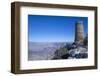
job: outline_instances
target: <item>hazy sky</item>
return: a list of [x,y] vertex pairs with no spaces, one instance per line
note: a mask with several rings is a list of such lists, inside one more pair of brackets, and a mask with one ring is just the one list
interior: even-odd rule
[[75,25],[76,21],[81,21],[79,20],[83,21],[84,29],[84,35],[86,35],[88,30],[88,18],[86,17],[77,17],[61,16],[53,16],[37,15],[28,15],[28,35],[29,41],[34,42],[69,42],[74,41],[75,35]]

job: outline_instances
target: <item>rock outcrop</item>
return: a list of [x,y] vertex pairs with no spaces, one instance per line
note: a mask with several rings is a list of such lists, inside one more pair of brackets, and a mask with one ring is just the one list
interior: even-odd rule
[[55,54],[53,59],[62,59],[62,56],[68,53],[68,52],[67,48],[63,47],[64,48],[61,48],[57,50],[56,50],[54,54]]

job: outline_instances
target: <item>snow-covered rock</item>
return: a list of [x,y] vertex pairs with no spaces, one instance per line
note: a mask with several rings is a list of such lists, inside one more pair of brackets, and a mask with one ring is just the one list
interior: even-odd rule
[[69,54],[70,56],[68,57],[77,58],[87,58],[88,57],[87,48],[83,47],[79,47],[81,46],[78,47],[74,49],[69,50]]

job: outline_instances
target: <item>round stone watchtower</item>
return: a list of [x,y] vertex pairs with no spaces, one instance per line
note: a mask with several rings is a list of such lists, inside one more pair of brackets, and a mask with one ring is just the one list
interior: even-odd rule
[[77,21],[75,25],[75,43],[78,44],[83,44],[84,38],[84,33],[83,22],[81,21]]

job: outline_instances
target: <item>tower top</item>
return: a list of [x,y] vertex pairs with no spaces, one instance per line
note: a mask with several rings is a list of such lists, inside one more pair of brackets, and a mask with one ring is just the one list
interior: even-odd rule
[[83,24],[83,21],[76,21],[76,24]]

